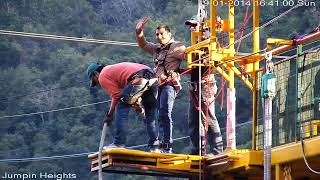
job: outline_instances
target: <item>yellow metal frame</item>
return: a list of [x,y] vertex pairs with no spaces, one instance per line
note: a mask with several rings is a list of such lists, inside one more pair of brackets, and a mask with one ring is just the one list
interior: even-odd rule
[[306,122],[302,123],[305,125],[301,125],[304,127],[304,133],[305,131],[304,137],[310,137],[311,135],[314,136],[318,135],[318,129],[320,126],[320,120],[314,120],[310,122]]
[[[199,42],[202,36],[202,32],[191,32],[191,46],[186,49],[187,57],[187,63],[189,68],[197,66],[208,66],[212,67],[224,77],[228,83],[228,87],[232,89],[235,88],[234,76],[238,76],[253,93],[252,128],[252,150],[232,150],[212,158],[180,154],[172,154],[152,153],[134,150],[122,149],[111,149],[103,151],[103,170],[105,171],[114,166],[133,168],[163,172],[171,174],[192,175],[198,174],[204,171],[216,177],[223,177],[218,179],[232,179],[232,174],[247,174],[247,177],[253,177],[261,178],[263,170],[263,152],[256,149],[256,138],[255,134],[257,125],[257,81],[256,72],[259,71],[259,62],[265,58],[260,54],[259,39],[259,0],[254,0],[253,7],[253,44],[252,55],[243,58],[235,54],[234,41],[234,26],[235,22],[234,3],[229,0],[210,0],[210,19],[206,21],[206,25],[210,27],[211,35],[210,39]],[[275,168],[275,179],[291,178],[291,173],[292,165],[302,159],[301,144],[297,142],[274,148],[272,148],[272,164]],[[316,137],[305,141],[306,158],[315,158],[320,161],[320,153],[319,149],[320,145],[320,137]],[[229,4],[229,18],[226,20],[222,20],[222,29],[216,28],[216,19],[217,17],[215,4],[222,1]],[[292,41],[288,40],[269,38],[267,42],[268,49],[271,50],[273,46],[286,45],[281,48],[282,51],[289,48],[293,45]],[[228,32],[228,38],[229,46],[225,47],[221,47],[217,37],[218,32]],[[98,166],[97,153],[88,156],[92,160],[91,167],[91,171],[98,171]],[[207,50],[209,54],[206,63],[194,62],[192,58],[195,53],[200,59],[205,55]],[[312,130],[314,135],[318,134],[318,129],[320,125],[320,120],[314,120],[312,123]],[[237,67],[247,65],[247,68],[249,77],[243,76],[241,72]],[[279,53],[280,49],[275,49],[271,52],[275,54]],[[299,163],[294,166],[305,167],[304,163]],[[220,66],[215,66],[215,64],[220,64]],[[320,36],[319,33],[315,38]],[[252,172],[256,176],[252,176]]]
[[[187,177],[188,176],[198,176],[200,172],[199,166],[201,165],[201,174],[204,170],[211,178],[211,176],[217,179],[222,179],[231,178],[240,174],[245,177],[260,178],[263,176],[263,151],[249,150],[235,150],[212,157],[208,156],[203,157],[191,155],[177,154],[152,153],[135,150],[131,150],[119,148],[103,150],[102,163],[103,171],[107,172],[114,167],[129,168],[128,172],[133,169],[140,169],[146,174],[151,171],[154,172],[160,172],[175,176]],[[273,148],[271,153],[272,157],[272,164],[275,168],[275,179],[284,179],[290,177],[301,177],[308,172],[305,165],[302,160],[301,144],[300,141]],[[305,155],[307,159],[311,159],[311,165],[317,167],[320,160],[320,153],[319,149],[320,145],[320,137],[315,137],[310,139],[304,140]],[[91,159],[91,171],[98,171],[98,153],[87,156]],[[295,172],[291,174],[290,169]]]
[[[180,173],[176,171],[191,173],[199,173],[200,171],[199,165],[203,159],[203,157],[191,155],[177,154],[154,153],[135,150],[132,150],[120,148],[114,148],[108,149],[103,151],[103,164],[103,168],[105,169],[112,166],[116,166],[116,164],[120,162],[132,165],[132,167],[146,169],[144,170],[152,169],[156,171],[159,170],[166,171],[167,169],[169,173],[173,172],[169,170],[176,170],[175,173]],[[98,171],[98,154],[96,153],[88,156],[92,161],[91,166],[91,171]]]
[[[226,175],[230,174],[241,174],[247,177],[262,179],[263,175],[263,151],[247,150],[236,150],[228,153],[226,160],[229,164],[221,164],[221,158],[217,157],[211,160],[207,159],[206,169],[210,174],[218,179],[226,179]],[[307,174],[311,176],[311,174],[302,160],[303,159],[300,142],[296,142],[273,148],[271,152],[272,160],[271,164],[275,167],[275,179],[283,179],[291,177],[300,178]],[[309,162],[311,166],[318,167],[320,160],[320,153],[319,149],[320,145],[320,137],[316,137],[304,140],[304,145],[305,155],[308,160],[313,160]],[[207,167],[209,166],[215,167],[211,169]],[[290,168],[291,169],[296,172],[290,172]]]
[[[252,113],[253,117],[252,130],[252,149],[256,149],[255,140],[256,138],[254,133],[256,128],[257,114],[256,116],[257,108],[256,92],[257,80],[256,73],[259,69],[259,61],[264,59],[259,53],[260,49],[259,44],[260,43],[259,38],[259,0],[254,0],[253,7],[253,55],[244,58],[235,55],[235,49],[234,45],[235,39],[235,9],[233,0],[215,0],[210,0],[210,19],[206,21],[206,25],[210,27],[211,38],[200,42],[202,36],[202,32],[191,32],[191,46],[186,49],[187,57],[187,63],[189,68],[199,66],[211,66],[225,78],[228,83],[228,88],[235,89],[235,75],[241,79],[244,83],[253,93],[253,109]],[[215,4],[221,3],[221,1],[226,4],[229,4],[228,19],[222,21],[222,28],[218,29],[216,25],[217,13]],[[228,32],[228,47],[221,47],[217,37],[218,32]],[[204,49],[209,50],[208,59],[208,63],[204,64],[200,62],[193,62],[193,54],[198,54],[199,59],[205,54]],[[236,67],[246,65],[246,67],[248,76],[243,76],[242,72]],[[215,66],[215,64],[220,64],[223,66]]]

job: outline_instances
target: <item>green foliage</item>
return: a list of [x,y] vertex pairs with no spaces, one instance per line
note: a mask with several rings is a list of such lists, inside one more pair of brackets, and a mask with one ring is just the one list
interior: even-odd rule
[[[75,106],[110,99],[102,90],[89,88],[85,71],[88,63],[97,61],[107,64],[112,64],[126,61],[143,63],[152,66],[152,58],[136,47],[97,44],[12,36],[0,35],[0,116],[37,112]],[[0,29],[38,33],[101,39],[129,42],[135,42],[134,28],[137,21],[144,16],[150,16],[150,21],[145,28],[146,37],[150,41],[154,41],[154,29],[160,24],[168,24],[171,28],[175,39],[190,46],[190,31],[183,23],[193,15],[197,13],[197,1],[165,0],[127,0],[123,1],[113,0],[70,0],[66,1],[56,0],[0,0]],[[46,113],[28,116],[0,119],[0,159],[49,156],[70,154],[97,151],[104,114],[107,110],[107,103],[63,111]],[[0,162],[0,172],[28,173],[37,172],[56,172],[75,173],[78,179],[97,179],[97,175],[90,172],[90,161],[84,156],[75,158],[17,163],[10,163]],[[319,2],[317,7],[302,7],[291,13],[285,18],[261,31],[261,46],[263,49],[267,37],[288,38],[291,33],[306,34],[319,24]],[[174,123],[174,137],[183,137],[188,136],[188,117],[187,112],[189,101],[187,84],[183,84],[183,89],[176,100],[173,113]],[[251,121],[251,92],[237,81],[237,123]],[[129,128],[128,145],[138,145],[147,143],[147,136],[141,117],[131,112],[129,119]],[[250,148],[251,144],[251,124],[247,124],[237,129],[237,139],[239,147]],[[261,25],[273,17],[288,9],[287,7],[261,7]],[[223,103],[222,109],[218,108],[222,98],[226,102],[226,94],[219,96],[216,102],[217,116],[221,127],[225,127],[226,117],[226,103]],[[189,153],[190,149],[189,139],[174,141],[175,152]],[[157,179],[152,177],[106,174],[107,179],[121,179],[125,180],[138,179]],[[237,19],[236,29],[241,28],[245,7],[238,6],[236,10]],[[244,52],[251,52],[252,47],[251,40],[244,40],[240,50]],[[222,18],[226,18],[227,14],[224,7],[217,9]],[[106,144],[112,142],[112,130],[107,132]],[[183,82],[187,81],[190,77],[183,77]],[[218,76],[218,85],[221,86],[221,80]],[[250,27],[245,33],[250,32]]]
[[14,44],[7,42],[0,41],[0,52],[1,62],[0,66],[4,68],[11,67],[15,67],[20,64],[21,54],[17,49],[17,47],[14,47]]

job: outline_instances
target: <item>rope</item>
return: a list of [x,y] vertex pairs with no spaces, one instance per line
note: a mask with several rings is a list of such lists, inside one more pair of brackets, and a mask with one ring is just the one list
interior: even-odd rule
[[[248,38],[250,36],[255,32],[266,27],[267,26],[277,21],[281,18],[286,15],[293,10],[303,5],[299,3],[298,4],[294,6],[288,10],[283,13],[282,13],[266,23],[254,30],[247,34],[241,38],[237,40],[233,43],[228,45],[225,47],[222,48],[225,49],[231,46],[232,45],[233,45],[244,39]],[[306,0],[301,0],[304,2],[306,2]]]
[[[15,162],[26,162],[37,161],[52,160],[61,159],[76,158],[90,155],[95,153],[97,152],[83,152],[85,153],[70,154],[66,155],[48,156],[39,157],[25,158],[14,158],[0,159],[0,162],[8,163]],[[148,146],[146,145],[148,144],[140,144],[142,145],[137,145],[126,147],[128,149],[135,149]],[[251,121],[246,121],[248,122],[241,123],[236,125],[236,127],[240,127],[246,125],[246,124],[250,124],[253,122]],[[186,139],[190,137],[191,136],[183,136],[185,137],[174,138],[173,141],[176,141]],[[226,128],[221,128],[222,130]]]
[[[239,33],[241,33],[240,39],[242,36],[243,38],[244,29],[249,21],[249,19],[253,16],[253,12],[251,13],[249,17],[248,18],[249,7],[251,6],[247,6],[246,9],[246,11],[242,26]],[[238,46],[236,52],[239,52],[239,50],[241,46],[242,40],[238,42]],[[236,33],[235,38],[237,35]]]
[[[241,35],[240,38],[243,37],[244,31],[244,30],[246,26],[249,21],[249,19],[253,16],[253,12],[252,11],[250,15],[248,18],[249,7],[251,6],[247,6],[246,9],[246,13],[245,15],[243,24],[240,30],[241,31]],[[247,68],[247,64],[246,64],[241,67],[242,71],[242,74],[246,74]],[[239,41],[236,52],[238,53],[240,49],[242,41],[243,40]],[[237,36],[236,34],[235,37]]]
[[[49,160],[62,159],[73,158],[77,157],[88,156],[88,155],[96,153],[97,152],[84,152],[86,153],[71,154],[67,155],[51,156],[39,157],[27,158],[23,158],[5,159],[1,159],[0,162],[7,162],[5,163],[14,162],[23,162],[38,161]],[[127,149],[133,149],[142,147],[146,147],[148,145],[146,144],[140,144],[142,145],[138,145],[127,147],[125,148]],[[173,139],[173,141],[183,140],[184,139],[189,138],[189,136],[183,136],[185,137],[181,137]]]
[[[35,115],[48,113],[52,112],[56,112],[61,111],[68,110],[72,109],[85,107],[94,105],[106,103],[112,101],[110,100],[106,101],[104,101],[93,103],[86,104],[82,105],[69,107],[58,109],[51,110],[38,112],[30,113],[19,114],[11,115],[1,116],[0,119],[8,118],[21,117],[26,116],[30,116]],[[187,70],[183,73],[181,74],[185,74],[187,73],[192,69],[190,69],[188,70]],[[190,81],[187,81],[180,84],[190,83]]]
[[52,160],[60,159],[73,158],[85,156],[89,156],[87,155],[92,154],[96,152],[85,152],[87,153],[72,154],[68,155],[52,156],[39,157],[27,158],[22,158],[6,159],[1,159],[0,162],[28,162],[35,161]]
[[[235,42],[224,47],[221,49],[223,50],[231,46],[232,45],[236,44],[252,35],[255,32],[266,27],[267,26],[277,21],[281,18],[286,15],[293,10],[301,6],[301,4],[298,4],[295,6],[275,17],[261,26],[254,30],[242,37],[235,41]],[[240,57],[228,60],[221,63],[219,63],[215,66],[219,66],[223,64],[236,61],[253,55],[258,54],[265,51],[266,49],[266,48],[262,50],[261,50],[258,52],[251,53],[245,56]]]
[[19,36],[37,38],[43,38],[48,39],[63,40],[68,41],[85,42],[92,43],[105,44],[116,45],[129,46],[136,47],[138,46],[137,43],[123,42],[119,41],[105,40],[94,39],[88,38],[81,38],[68,36],[64,36],[45,34],[34,33],[22,32],[14,31],[0,30],[0,34],[7,35]]
[[247,57],[249,57],[253,55],[258,54],[262,52],[265,52],[267,48],[261,50],[260,51],[248,54],[247,55],[236,58],[231,59],[227,61],[222,62],[217,64],[216,66],[221,66],[219,65],[225,64],[231,62],[237,61],[243,59]]
[[10,102],[11,100],[9,101],[9,99],[16,99],[32,95],[36,95],[37,94],[46,92],[55,90],[59,89],[68,88],[74,87],[80,83],[85,83],[90,81],[88,80],[83,80],[85,81],[80,81],[73,83],[75,84],[63,86],[54,87],[50,88],[50,87],[46,90],[42,90],[34,92],[29,93],[29,94],[20,95],[8,97],[0,98],[0,102],[4,102],[4,101]]
[[173,77],[166,80],[160,84],[159,83],[159,87],[163,86],[164,85],[169,82],[170,82],[175,79],[180,77],[180,76],[184,75],[188,73],[193,69],[191,68],[187,70],[186,70],[183,72]]
[[[305,153],[305,149],[302,135],[303,129],[302,123],[302,119],[301,106],[300,107],[299,112],[301,117],[300,118],[300,137],[301,147],[303,158],[304,161],[309,170],[314,173],[320,175],[320,171],[317,171],[310,167],[310,166],[306,158]],[[301,87],[304,81],[304,75],[305,65],[306,57],[307,53],[304,53],[303,56],[304,56],[303,59],[302,67],[301,78],[301,83],[300,81]],[[301,98],[305,95],[303,95],[301,90],[299,91],[300,93],[300,99],[303,99]],[[299,54],[296,55],[299,56]],[[299,104],[301,105],[301,103]]]
[[82,105],[69,107],[58,109],[49,110],[45,111],[30,113],[21,114],[11,115],[4,116],[0,117],[0,119],[9,118],[19,117],[26,116],[31,116],[35,115],[48,113],[52,112],[56,112],[61,111],[73,109],[85,107],[94,105],[106,103],[112,101],[110,100],[105,100],[107,101],[102,101],[94,103],[84,104]]

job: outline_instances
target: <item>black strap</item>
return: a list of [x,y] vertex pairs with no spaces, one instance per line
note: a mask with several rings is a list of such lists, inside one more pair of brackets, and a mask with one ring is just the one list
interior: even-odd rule
[[[164,69],[164,72],[167,77],[169,76],[169,74],[166,69],[165,65],[166,59],[167,56],[169,51],[172,44],[173,43],[169,43],[169,45],[168,43],[164,49],[162,49],[163,50],[167,50],[162,63],[160,65],[159,62],[158,62],[157,66],[162,65]],[[162,47],[158,47],[156,50],[156,51],[159,57],[159,55],[160,51],[161,53],[161,48]]]
[[155,78],[155,74],[153,70],[149,68],[148,69],[144,69],[140,70],[135,73],[132,74],[127,80],[127,82],[131,82],[133,80],[138,77],[142,77],[146,79],[150,79]]

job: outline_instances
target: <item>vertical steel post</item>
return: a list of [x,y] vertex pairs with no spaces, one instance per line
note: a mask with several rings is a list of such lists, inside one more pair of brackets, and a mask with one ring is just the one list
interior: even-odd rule
[[264,106],[264,159],[264,180],[271,180],[271,157],[272,137],[272,100],[275,95],[276,91],[276,77],[274,73],[273,72],[274,68],[272,60],[271,62],[272,57],[272,53],[266,53],[265,58],[266,56],[266,72],[262,77],[261,95],[262,95]]
[[296,96],[297,94],[296,101],[296,106],[297,104],[296,111],[296,120],[295,127],[296,135],[295,140],[297,141],[302,139],[299,138],[304,136],[299,134],[304,132],[303,131],[301,117],[301,92],[300,94],[302,84],[299,85],[299,82],[301,82],[301,79],[299,79],[299,70],[302,66],[303,58],[303,56],[301,56],[302,50],[302,45],[298,45],[297,50],[297,54],[296,71],[296,83],[297,81],[296,88]]
[[271,155],[272,137],[272,97],[267,97],[269,98],[264,99],[264,180],[271,180]]
[[[235,93],[236,93],[234,85],[234,76],[235,74],[231,67],[227,67],[228,71],[229,81],[228,80],[227,101],[227,121],[226,130],[227,146],[227,150],[235,150],[236,148],[236,98]],[[234,3],[229,3],[229,45],[231,45],[227,48],[231,51],[234,51],[234,24],[235,8],[233,4]],[[234,62],[231,62],[232,66],[234,65]]]
[[[252,118],[252,149],[255,150],[257,149],[256,144],[256,136],[257,116],[257,80],[256,73],[259,68],[259,62],[255,62],[253,66],[252,76],[253,82],[253,94],[252,101],[253,99]],[[259,0],[253,0],[253,32],[253,52],[258,52],[260,51],[259,42],[260,44],[259,37]]]

